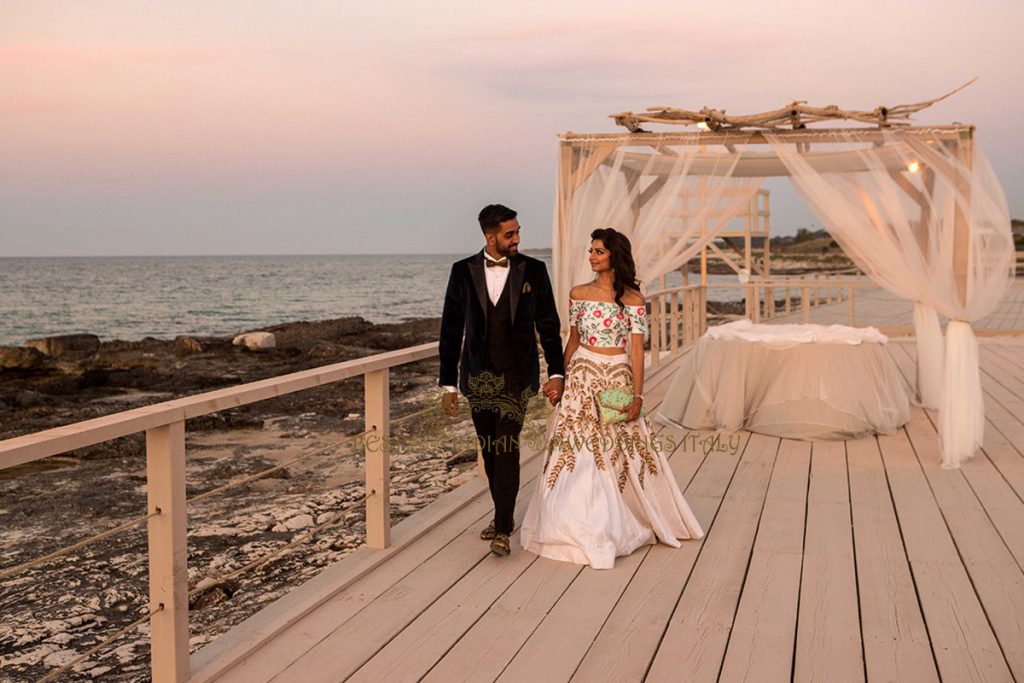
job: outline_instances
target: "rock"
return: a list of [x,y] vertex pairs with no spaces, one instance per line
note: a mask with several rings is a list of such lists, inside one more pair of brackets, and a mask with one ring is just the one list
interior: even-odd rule
[[26,347],[14,347],[2,346],[0,349],[0,368],[9,369],[34,369],[39,367],[44,363],[46,356],[36,348]]
[[447,467],[452,467],[458,464],[471,463],[476,461],[478,457],[476,448],[466,449],[448,458],[446,461]]
[[220,337],[200,337],[183,335],[175,338],[174,343],[174,350],[176,355],[180,357],[200,353],[205,353],[221,351],[227,351],[231,346],[231,339]]
[[99,336],[92,334],[73,334],[71,335],[63,335],[27,340],[25,346],[33,348],[46,355],[54,358],[63,357],[89,357],[98,352],[100,345]]
[[311,347],[307,353],[307,356],[314,359],[322,359],[331,358],[337,356],[339,352],[338,348],[334,344],[322,340],[317,342]]
[[314,521],[312,516],[308,514],[301,514],[284,521],[284,526],[291,530],[297,530],[305,528],[314,524]]
[[243,346],[251,350],[256,350],[267,349],[276,347],[276,338],[273,333],[265,332],[252,332],[236,336],[233,340],[233,345],[239,346]]
[[175,352],[177,356],[183,356],[200,353],[204,350],[200,341],[191,337],[179,336],[175,338]]

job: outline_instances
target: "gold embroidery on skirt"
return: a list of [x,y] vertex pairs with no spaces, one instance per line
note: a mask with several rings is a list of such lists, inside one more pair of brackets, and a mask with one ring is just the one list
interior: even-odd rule
[[585,446],[589,447],[594,456],[596,469],[607,472],[606,454],[612,467],[620,467],[616,482],[620,492],[624,491],[629,474],[632,460],[639,459],[637,475],[640,486],[644,486],[646,475],[658,476],[657,463],[641,431],[639,420],[603,426],[599,421],[595,395],[608,388],[631,383],[631,369],[628,364],[619,362],[602,363],[584,357],[574,357],[570,362],[566,387],[558,411],[557,426],[547,445],[544,468],[547,473],[546,482],[547,489],[552,489],[563,471],[573,472],[575,465],[577,452]]

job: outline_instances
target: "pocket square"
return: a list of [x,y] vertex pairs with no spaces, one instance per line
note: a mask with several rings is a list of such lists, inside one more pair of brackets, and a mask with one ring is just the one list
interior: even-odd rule
[[522,290],[522,293],[529,293],[531,290],[530,284],[527,282],[526,284],[525,282]]

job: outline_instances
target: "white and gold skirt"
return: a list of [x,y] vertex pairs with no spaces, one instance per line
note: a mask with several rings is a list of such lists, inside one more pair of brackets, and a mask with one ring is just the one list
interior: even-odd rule
[[631,368],[627,354],[604,355],[579,347],[570,360],[564,392],[549,431],[542,473],[527,511],[521,533],[522,547],[544,557],[605,569],[613,567],[615,557],[628,555],[638,548],[658,541],[679,548],[679,539],[702,538],[703,531],[679,489],[647,418],[606,425],[600,424],[595,394],[610,388],[632,384]]

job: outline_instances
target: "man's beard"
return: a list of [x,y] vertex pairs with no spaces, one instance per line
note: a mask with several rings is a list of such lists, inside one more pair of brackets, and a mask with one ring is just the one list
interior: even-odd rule
[[505,246],[500,245],[496,243],[495,248],[499,256],[505,257],[509,257],[511,254],[511,245]]

